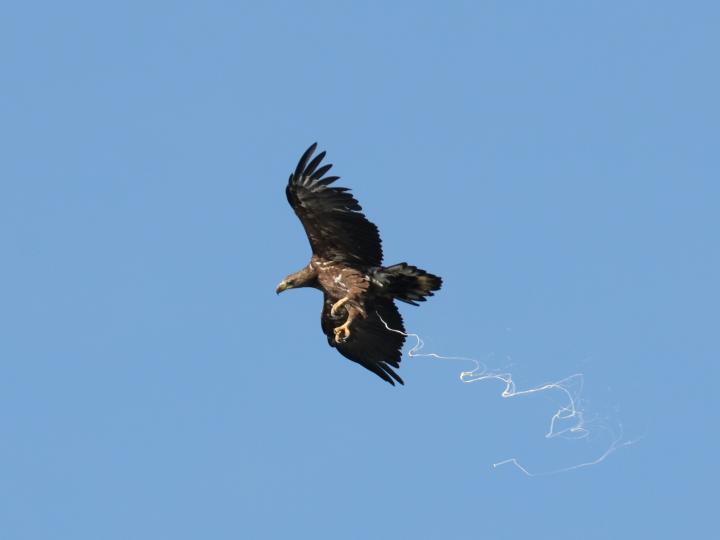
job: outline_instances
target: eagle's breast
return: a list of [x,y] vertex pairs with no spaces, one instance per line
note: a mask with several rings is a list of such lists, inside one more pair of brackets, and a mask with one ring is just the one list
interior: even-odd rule
[[318,281],[322,290],[332,298],[336,300],[349,296],[356,298],[362,297],[367,291],[370,284],[366,275],[362,272],[341,262],[331,261],[324,261],[319,259],[315,259],[312,264],[316,268],[318,275]]

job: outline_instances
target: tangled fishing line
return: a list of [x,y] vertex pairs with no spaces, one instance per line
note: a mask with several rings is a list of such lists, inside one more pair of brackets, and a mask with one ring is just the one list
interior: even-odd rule
[[[472,362],[475,366],[471,369],[462,371],[459,376],[462,383],[472,383],[488,380],[499,380],[505,385],[500,396],[507,398],[527,395],[554,390],[564,395],[566,401],[551,417],[545,438],[550,439],[558,437],[580,439],[589,437],[591,432],[584,412],[578,403],[583,384],[583,374],[577,373],[556,382],[552,382],[522,390],[517,389],[511,373],[489,370],[484,363],[474,358],[442,355],[432,352],[422,352],[425,343],[418,334],[405,332],[392,328],[377,314],[380,320],[387,330],[417,340],[408,352],[410,358],[423,357],[441,360]],[[624,438],[621,424],[616,430],[602,424],[593,426],[595,431],[600,430],[606,433],[609,440],[608,446],[594,459],[556,469],[539,472],[530,472],[515,456],[492,464],[493,469],[505,465],[513,465],[524,474],[531,477],[549,475],[574,470],[599,464],[618,449],[634,444],[637,440],[629,440]]]

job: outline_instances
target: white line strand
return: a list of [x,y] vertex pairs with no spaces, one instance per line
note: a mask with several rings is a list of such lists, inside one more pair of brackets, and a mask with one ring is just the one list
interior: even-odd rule
[[[427,353],[421,352],[425,344],[418,334],[405,332],[390,327],[376,311],[378,317],[387,330],[417,340],[407,353],[410,358],[425,357],[441,360],[465,361],[474,363],[475,367],[468,371],[462,371],[459,377],[464,384],[493,379],[503,382],[505,386],[501,394],[502,398],[507,398],[532,394],[555,389],[564,394],[567,399],[566,404],[558,409],[551,417],[548,430],[545,435],[547,439],[558,437],[577,439],[589,437],[590,433],[584,412],[578,405],[579,397],[584,383],[583,374],[577,373],[558,381],[523,390],[517,390],[511,374],[497,371],[490,371],[484,363],[474,358],[442,355],[433,352]],[[531,472],[514,457],[492,464],[493,469],[505,465],[513,465],[524,474],[530,477],[550,475],[574,470],[599,464],[618,449],[634,444],[637,440],[624,440],[621,425],[619,435],[605,425],[594,426],[604,431],[609,435],[611,441],[608,447],[600,456],[593,460],[558,469],[536,473]],[[568,426],[562,428],[560,424]]]

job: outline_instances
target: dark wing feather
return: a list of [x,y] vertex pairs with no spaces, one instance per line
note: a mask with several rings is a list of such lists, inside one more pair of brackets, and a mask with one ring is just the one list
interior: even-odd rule
[[338,344],[334,339],[334,328],[342,324],[346,316],[344,313],[336,318],[330,317],[330,311],[333,301],[326,296],[323,309],[321,321],[322,328],[328,339],[329,345],[336,348],[344,356],[371,371],[389,383],[395,386],[395,381],[404,385],[403,379],[391,368],[399,369],[402,355],[401,349],[405,340],[404,335],[388,330],[380,319],[384,320],[390,328],[404,332],[403,320],[393,301],[389,299],[377,299],[373,301],[366,301],[365,307],[367,315],[365,319],[357,318],[350,327],[351,333],[350,337],[346,342]]
[[322,152],[310,160],[317,146],[315,142],[301,157],[294,173],[290,175],[286,191],[288,200],[304,227],[314,254],[326,259],[370,266],[379,266],[382,262],[382,249],[378,228],[366,218],[357,200],[349,193],[349,189],[329,186],[340,177],[334,176],[324,177],[332,165],[328,164],[318,168],[326,152]]

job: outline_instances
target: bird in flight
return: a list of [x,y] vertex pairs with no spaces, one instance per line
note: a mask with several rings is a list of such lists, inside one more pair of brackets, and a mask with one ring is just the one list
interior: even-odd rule
[[293,288],[310,287],[322,290],[324,298],[321,320],[321,326],[330,346],[335,348],[344,356],[371,371],[392,385],[405,383],[393,369],[399,369],[402,346],[405,340],[403,320],[393,300],[398,300],[415,305],[441,288],[441,278],[404,262],[386,267],[382,266],[383,253],[378,228],[366,218],[359,203],[346,188],[332,186],[339,176],[326,176],[332,164],[321,165],[325,152],[321,152],[312,158],[317,146],[317,142],[310,146],[301,157],[294,172],[290,174],[286,191],[287,199],[303,225],[312,249],[312,255],[308,266],[284,278],[276,288],[277,293]]

